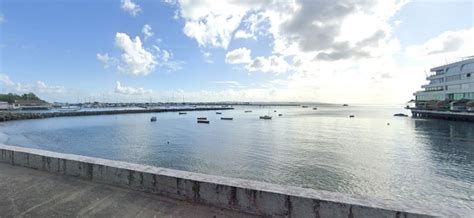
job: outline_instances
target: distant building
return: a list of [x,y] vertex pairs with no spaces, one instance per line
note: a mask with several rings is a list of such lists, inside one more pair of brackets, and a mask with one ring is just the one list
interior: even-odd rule
[[0,110],[7,110],[11,109],[11,107],[9,103],[8,102],[0,101]]
[[466,104],[470,100],[474,100],[474,57],[469,57],[468,59],[440,66],[430,69],[432,73],[427,79],[429,83],[422,86],[423,90],[413,93],[416,97],[416,108],[437,109],[443,109],[437,107],[445,107],[449,109],[449,104],[453,110],[462,110],[463,108],[462,104]]
[[48,110],[52,108],[52,105],[46,102],[39,100],[15,100],[13,107],[18,109],[25,110]]

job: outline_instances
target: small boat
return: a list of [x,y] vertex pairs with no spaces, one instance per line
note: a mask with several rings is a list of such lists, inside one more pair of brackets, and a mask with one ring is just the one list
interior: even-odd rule
[[208,120],[197,120],[197,123],[201,123],[208,124],[211,122]]
[[396,113],[398,114],[394,114],[393,116],[402,117],[408,117],[408,115],[401,113]]
[[220,114],[219,115],[223,113],[219,112],[216,112],[216,114]]
[[274,110],[274,112],[277,112],[277,110]]
[[356,116],[354,115],[350,115],[349,118],[354,118]]
[[224,120],[233,120],[233,118],[231,117],[222,117],[219,119]]
[[250,110],[246,110],[245,113],[249,113],[253,111]]
[[278,114],[278,116],[283,116],[283,114]]
[[302,108],[308,108],[308,106],[304,105],[303,104]]
[[313,110],[317,110],[317,107],[314,107]]
[[350,106],[348,104],[344,104],[341,106]]
[[184,115],[188,113],[185,112],[179,112],[179,115]]
[[207,117],[197,117],[197,120],[207,120]]
[[263,116],[260,116],[260,120],[261,119],[269,120],[273,118],[272,117],[267,115]]
[[156,122],[157,120],[158,119],[154,116],[150,118],[150,122]]

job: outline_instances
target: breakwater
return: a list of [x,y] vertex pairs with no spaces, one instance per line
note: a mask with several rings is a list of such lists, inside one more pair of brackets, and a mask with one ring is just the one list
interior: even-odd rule
[[447,215],[438,213],[437,209],[423,210],[414,210],[409,208],[416,207],[415,203],[404,203],[366,198],[357,198],[338,193],[309,189],[224,177],[201,174],[109,160],[80,156],[12,146],[0,145],[0,162],[78,178],[100,183],[108,184],[190,202],[239,211],[264,216],[287,217],[413,217],[431,217],[431,215]]
[[148,113],[175,112],[197,111],[220,110],[232,110],[235,108],[229,107],[202,107],[198,108],[171,108],[147,109],[140,109],[108,110],[86,111],[53,112],[44,112],[40,113],[36,112],[0,112],[0,122],[11,121],[15,120],[38,119],[51,118],[56,117],[79,116],[84,116],[107,115],[127,114]]

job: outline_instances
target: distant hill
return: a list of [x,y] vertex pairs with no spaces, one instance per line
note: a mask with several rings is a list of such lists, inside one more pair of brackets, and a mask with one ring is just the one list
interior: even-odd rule
[[45,103],[47,102],[43,100],[38,97],[33,93],[29,93],[21,95],[13,94],[14,93],[9,93],[7,94],[0,94],[0,101],[2,101],[10,103],[10,104],[15,102],[16,100],[27,101],[25,100],[34,101],[40,101]]

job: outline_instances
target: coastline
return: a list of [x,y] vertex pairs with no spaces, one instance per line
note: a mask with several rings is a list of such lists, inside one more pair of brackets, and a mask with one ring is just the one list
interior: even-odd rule
[[227,110],[232,110],[235,108],[229,107],[202,107],[198,108],[174,108],[164,109],[160,108],[156,109],[144,109],[122,110],[107,110],[85,111],[61,112],[6,112],[0,112],[0,122],[3,122],[16,120],[37,119],[41,119],[57,117],[80,116],[85,116],[108,115],[127,114],[150,113],[176,112],[197,111],[204,111]]

